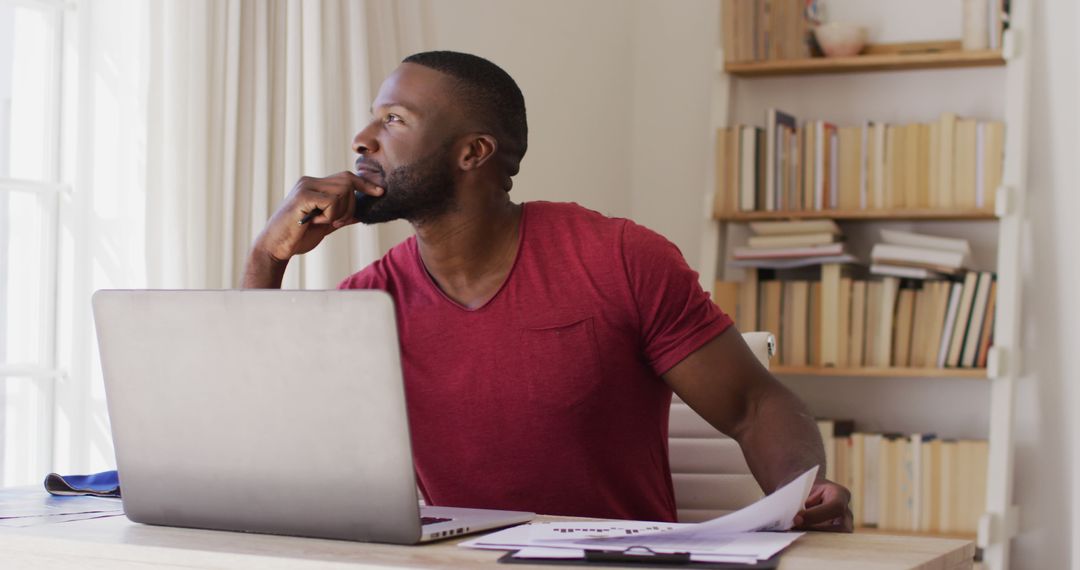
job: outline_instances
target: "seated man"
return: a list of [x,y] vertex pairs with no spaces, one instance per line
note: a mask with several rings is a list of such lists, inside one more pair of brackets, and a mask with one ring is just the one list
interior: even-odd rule
[[[299,181],[254,243],[245,271],[244,287],[279,287],[289,258],[313,250],[327,234],[358,221],[370,224],[406,218],[416,234],[341,284],[342,288],[379,288],[391,294],[396,306],[418,483],[428,504],[533,511],[546,514],[675,521],[676,509],[667,451],[668,411],[673,390],[717,429],[737,439],[760,486],[768,493],[814,465],[825,465],[819,431],[801,403],[760,365],[730,321],[710,300],[675,246],[659,235],[626,219],[609,218],[572,203],[512,202],[508,195],[528,143],[523,95],[507,72],[483,58],[455,52],[428,52],[409,56],[384,82],[372,107],[373,119],[353,138],[357,171]],[[797,523],[806,529],[851,530],[848,490],[820,476]]]

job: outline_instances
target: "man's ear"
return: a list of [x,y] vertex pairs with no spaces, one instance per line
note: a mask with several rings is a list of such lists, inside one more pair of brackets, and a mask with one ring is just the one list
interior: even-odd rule
[[481,133],[470,134],[465,146],[462,150],[458,163],[459,168],[464,171],[474,170],[479,168],[494,157],[498,149],[498,142],[493,136]]

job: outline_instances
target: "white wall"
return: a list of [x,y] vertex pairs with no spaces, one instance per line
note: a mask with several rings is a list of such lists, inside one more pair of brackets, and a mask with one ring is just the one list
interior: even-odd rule
[[[715,0],[547,2],[469,0],[433,2],[435,48],[459,49],[484,55],[508,69],[525,91],[531,128],[530,149],[514,192],[516,199],[574,200],[607,213],[630,216],[670,237],[696,266],[703,227],[702,196],[709,181],[710,99],[713,59],[717,38],[717,9]],[[1080,496],[1075,482],[1080,472],[1080,422],[1072,420],[1080,404],[1080,267],[1071,256],[1080,239],[1077,145],[1080,51],[1073,34],[1080,21],[1073,2],[1036,2],[1032,99],[1027,277],[1024,287],[1026,377],[1018,385],[1016,416],[1016,498],[1022,508],[1022,534],[1014,544],[1013,567],[1022,568],[1080,568],[1080,530],[1074,520],[1080,512]],[[830,412],[871,400],[890,400],[875,414],[881,426],[891,428],[946,417],[943,428],[965,437],[970,425],[986,425],[987,393],[979,387],[953,381],[933,390],[912,393],[908,384],[901,380],[873,384],[812,381],[801,387],[803,394],[820,393],[813,405]],[[940,97],[967,105],[974,115],[999,116],[1002,93],[975,90],[964,80],[974,75],[993,83],[994,70],[982,72],[916,72],[918,82],[933,81]],[[915,75],[893,74],[863,88],[885,118],[923,119],[900,88]],[[806,102],[812,92],[856,89],[853,78],[800,80],[790,94],[824,117],[836,112],[836,101]],[[933,19],[940,26],[916,27],[921,39],[949,36],[937,28],[957,26],[958,0],[939,2],[950,9],[950,17]],[[832,0],[837,12],[854,19],[863,0]],[[887,28],[881,28],[882,40],[901,41]],[[905,406],[912,414],[885,413]],[[923,110],[928,113],[940,111],[940,102]],[[790,80],[777,79],[782,91]]]
[[[541,2],[513,0],[437,0],[430,3],[428,49],[445,49],[479,54],[504,68],[516,81],[524,93],[529,125],[529,147],[510,196],[516,201],[544,200],[576,202],[609,215],[628,216],[631,212],[629,155],[631,150],[632,37],[634,16],[633,3],[620,0],[548,0]],[[412,233],[408,226],[399,224],[390,231],[380,231],[380,248],[385,250]]]

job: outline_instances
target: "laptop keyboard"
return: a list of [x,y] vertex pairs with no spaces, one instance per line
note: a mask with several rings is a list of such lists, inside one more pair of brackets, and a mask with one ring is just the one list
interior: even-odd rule
[[452,518],[444,518],[428,516],[422,516],[421,519],[421,525],[427,525],[439,523],[446,522],[453,520]]

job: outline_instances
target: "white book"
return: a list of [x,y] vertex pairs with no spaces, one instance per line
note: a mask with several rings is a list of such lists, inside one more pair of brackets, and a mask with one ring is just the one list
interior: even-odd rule
[[757,164],[758,156],[757,131],[755,127],[749,126],[744,126],[739,129],[740,145],[740,150],[739,187],[739,206],[741,211],[753,211],[760,205],[756,205],[757,193],[757,187],[761,182],[757,180],[758,172]]
[[735,247],[733,254],[734,259],[758,259],[826,256],[839,255],[843,254],[843,243],[830,243],[820,245],[785,247],[764,248],[744,247]]
[[783,235],[817,233],[830,233],[836,235],[841,235],[840,227],[832,220],[823,219],[819,220],[777,221],[750,222],[749,226],[754,235]]
[[965,239],[934,236],[898,230],[884,229],[880,231],[883,242],[889,244],[949,251],[970,255],[971,251],[969,242]]
[[953,283],[951,288],[947,307],[946,316],[943,326],[936,365],[937,368],[944,368],[951,343],[951,339],[959,308],[960,300],[963,288],[963,284],[959,283]]
[[926,268],[875,263],[870,266],[870,273],[878,275],[884,275],[912,279],[927,280],[940,279],[944,278],[944,274]]
[[765,248],[799,246],[806,246],[826,244],[836,242],[836,235],[825,231],[824,233],[801,234],[788,234],[751,236],[747,240],[747,245],[753,248]]
[[963,266],[966,257],[963,253],[883,243],[879,243],[872,246],[871,257],[874,262],[901,262],[898,264],[913,263],[948,268],[958,268]]

